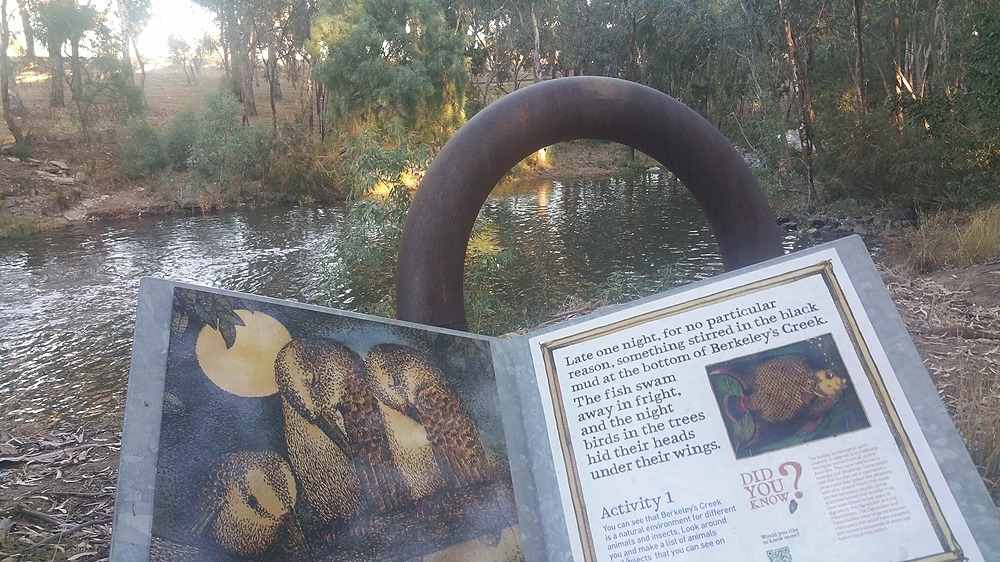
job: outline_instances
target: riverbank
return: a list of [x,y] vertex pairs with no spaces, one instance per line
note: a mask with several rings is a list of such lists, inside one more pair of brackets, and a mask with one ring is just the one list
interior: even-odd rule
[[[15,153],[12,136],[0,137],[0,236],[26,236],[35,232],[59,228],[78,222],[122,219],[189,212],[207,212],[224,207],[263,204],[261,193],[232,202],[217,186],[202,179],[195,181],[185,171],[163,170],[145,177],[127,173],[123,155],[126,144],[144,158],[156,152],[145,146],[131,146],[138,141],[129,137],[130,129],[120,118],[99,120],[91,125],[91,141],[87,143],[72,103],[62,107],[50,107],[47,69],[34,63],[25,63],[18,80],[18,95],[24,111],[22,123],[30,133],[28,155]],[[145,108],[140,117],[141,122],[160,132],[167,131],[182,114],[204,109],[207,96],[219,90],[223,83],[223,70],[216,65],[205,65],[194,77],[189,77],[178,68],[152,61],[143,77]],[[282,115],[294,112],[302,102],[297,92],[278,102],[277,111]],[[257,119],[269,119],[269,114],[263,113]],[[106,111],[118,111],[122,109],[101,107]],[[259,94],[266,100],[266,91]]]

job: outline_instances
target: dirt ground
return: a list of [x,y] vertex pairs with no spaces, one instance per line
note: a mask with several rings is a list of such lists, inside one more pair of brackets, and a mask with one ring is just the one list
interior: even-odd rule
[[[0,562],[76,560],[85,562],[107,560],[120,444],[120,425],[114,422],[108,428],[0,429]],[[996,383],[1000,360],[1000,263],[917,276],[900,268],[891,254],[878,266],[915,344],[958,427],[962,430],[995,501],[1000,502],[1000,436],[1000,388]],[[7,214],[41,218],[45,227],[57,227],[76,220],[94,220],[172,211],[175,204],[156,194],[162,190],[150,181],[122,181],[116,174],[113,154],[103,149],[96,154],[97,169],[88,166],[95,152],[79,143],[73,124],[68,109],[52,110],[47,107],[47,81],[23,82],[20,93],[28,109],[36,142],[31,160],[0,156],[0,191]],[[626,164],[627,153],[586,140],[558,146],[550,155],[549,163],[529,173],[540,178],[602,177]],[[148,73],[148,119],[162,125],[183,108],[200,103],[204,93],[219,86],[220,73],[208,71],[190,85],[179,71],[164,69]]]

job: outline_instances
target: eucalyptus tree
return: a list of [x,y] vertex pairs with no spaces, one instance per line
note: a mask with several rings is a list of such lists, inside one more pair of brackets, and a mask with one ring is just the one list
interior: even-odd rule
[[440,140],[447,137],[464,119],[464,94],[469,79],[465,61],[466,32],[447,20],[445,5],[439,0],[321,0],[313,31],[313,40],[319,49],[315,75],[329,93],[330,110],[336,120],[348,127],[364,124],[376,124],[397,120],[426,139]]
[[49,56],[50,74],[50,106],[55,107],[63,107],[65,103],[65,63],[62,50],[63,46],[69,39],[74,23],[77,6],[75,0],[41,0],[37,7],[40,21],[41,31],[46,44]]
[[747,60],[739,55],[749,29],[735,4],[712,1],[707,3],[699,0],[681,0],[674,2],[664,2],[651,5],[647,15],[637,21],[637,41],[642,57],[639,73],[640,80],[673,96],[700,112],[718,126],[730,111],[729,104],[736,98],[746,94],[746,81],[750,74],[746,69]]
[[121,58],[123,75],[130,85],[134,84],[134,72],[131,60],[131,51],[134,50],[136,60],[140,68],[140,88],[144,88],[145,78],[145,66],[144,61],[138,49],[136,38],[147,25],[151,17],[151,0],[117,0],[116,11],[120,26]]
[[290,12],[284,35],[284,45],[281,49],[281,56],[283,60],[285,72],[293,88],[297,89],[300,81],[303,77],[303,69],[310,69],[312,63],[308,47],[311,37],[313,19],[318,10],[317,0],[308,0],[304,2],[298,2],[295,8]]
[[569,72],[576,75],[601,75],[616,76],[620,74],[621,66],[627,59],[627,40],[618,16],[624,6],[620,1],[604,0],[563,0],[558,3],[557,25],[557,40],[560,64]]
[[172,34],[167,38],[167,43],[170,59],[174,66],[179,66],[184,73],[187,83],[190,84],[192,79],[192,73],[187,72],[192,56],[192,52],[190,44],[183,39]]
[[84,76],[83,61],[81,53],[81,44],[86,34],[92,30],[97,30],[100,22],[98,11],[92,6],[73,3],[71,15],[71,24],[67,30],[67,40],[70,44],[71,82],[71,89],[74,101],[78,102],[82,99],[83,93]]
[[277,129],[276,101],[283,97],[280,78],[279,63],[283,62],[286,67],[296,66],[305,53],[305,45],[310,36],[312,18],[318,8],[314,0],[255,0],[250,13],[250,19],[253,29],[251,48],[259,53],[263,62],[265,78],[269,86],[269,99],[271,112],[272,130]]
[[812,131],[815,115],[810,93],[808,68],[807,61],[811,55],[809,23],[802,22],[801,13],[793,13],[790,6],[790,0],[778,0],[783,23],[785,40],[787,47],[787,58],[791,72],[791,85],[797,113],[797,128],[803,163],[805,164],[807,176],[809,203],[815,201],[818,197],[814,180],[814,171],[812,157],[814,149]]
[[10,29],[7,8],[8,0],[0,0],[0,45],[4,46],[0,50],[0,108],[4,120],[15,141],[15,149],[23,150],[25,138],[21,126],[14,118],[11,108],[9,86],[12,76],[12,69],[6,46],[10,40]]
[[507,93],[520,87],[527,69],[533,82],[541,81],[542,77],[542,59],[551,63],[553,48],[554,3],[529,0],[471,0],[454,8],[463,15],[457,22],[460,28],[464,28],[469,38],[467,53],[470,59],[470,70],[480,88],[480,94],[477,103],[484,104],[491,100],[498,92]]
[[535,84],[542,79],[541,70],[541,37],[539,9],[535,0],[505,0],[504,6],[516,19],[519,28],[529,40],[532,66],[532,74]]
[[214,12],[220,28],[224,62],[232,91],[236,94],[243,107],[244,118],[257,115],[253,86],[253,75],[255,64],[255,53],[253,47],[253,13],[257,5],[256,0],[193,0],[198,4]]
[[31,59],[35,58],[36,54],[35,49],[35,34],[33,22],[33,18],[31,12],[32,8],[28,0],[17,0],[22,30],[25,41],[26,56]]
[[480,108],[491,102],[498,93],[509,93],[508,83],[513,83],[512,88],[516,90],[520,85],[523,69],[532,64],[531,49],[531,42],[526,40],[518,23],[509,11],[500,6],[484,7],[473,14],[469,24],[469,32],[470,42],[467,49],[467,53],[470,63],[470,72],[479,91],[475,104]]
[[65,76],[65,62],[63,48],[68,42],[70,46],[71,86],[74,95],[79,96],[82,87],[83,71],[80,50],[81,41],[87,33],[97,29],[101,23],[102,15],[90,4],[81,4],[75,0],[42,0],[37,7],[41,31],[47,45],[51,71],[50,105],[54,107],[64,106],[65,102],[64,86]]

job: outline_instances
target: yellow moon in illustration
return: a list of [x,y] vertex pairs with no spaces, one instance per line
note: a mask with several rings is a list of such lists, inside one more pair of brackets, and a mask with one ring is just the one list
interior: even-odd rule
[[274,318],[264,313],[239,309],[234,311],[246,325],[236,327],[235,345],[227,349],[221,331],[206,325],[201,329],[196,342],[195,350],[199,365],[207,377],[222,390],[242,397],[261,397],[273,395],[278,391],[275,376],[275,361],[278,353],[292,338],[287,329]]

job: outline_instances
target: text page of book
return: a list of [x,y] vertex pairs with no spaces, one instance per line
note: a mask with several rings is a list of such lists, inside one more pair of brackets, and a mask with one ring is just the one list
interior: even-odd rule
[[674,559],[689,561],[734,560],[780,561],[853,560],[861,561],[982,559],[918,427],[835,250],[831,249],[642,305],[531,339],[531,348],[575,558],[580,560],[643,561]]

